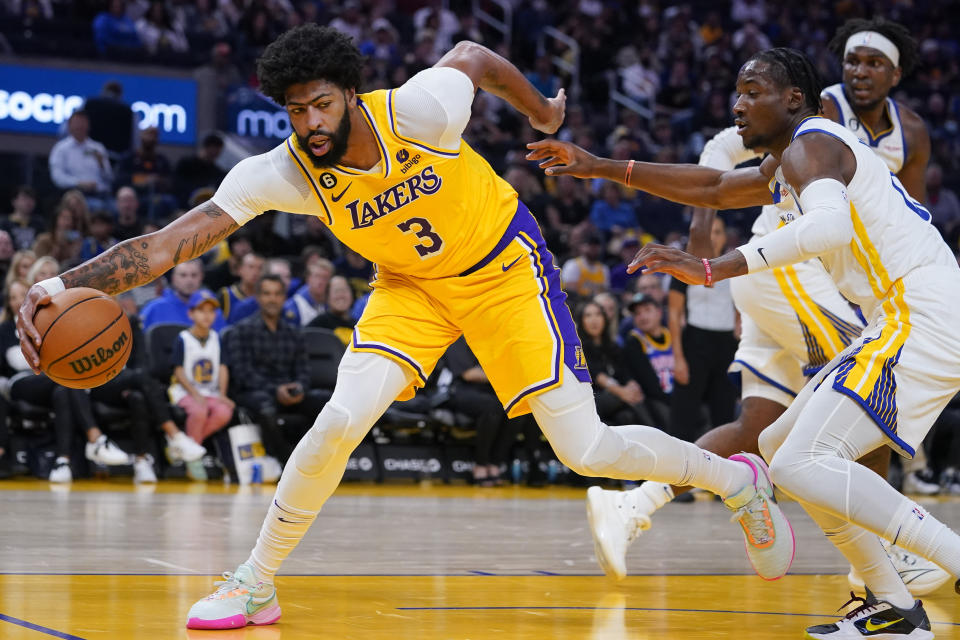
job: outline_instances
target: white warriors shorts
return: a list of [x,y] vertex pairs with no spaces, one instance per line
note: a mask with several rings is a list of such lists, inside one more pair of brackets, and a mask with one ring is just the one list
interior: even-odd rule
[[763,397],[788,407],[811,376],[816,373],[860,335],[865,323],[860,315],[842,295],[818,259],[789,266],[759,272],[731,279],[731,290],[735,305],[741,315],[741,336],[739,346],[729,370],[741,373],[742,397]]

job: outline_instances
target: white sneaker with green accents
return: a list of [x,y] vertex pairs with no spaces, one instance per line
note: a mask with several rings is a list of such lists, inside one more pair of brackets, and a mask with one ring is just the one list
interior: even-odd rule
[[194,629],[223,629],[242,628],[249,624],[258,625],[266,625],[276,623],[281,615],[274,585],[256,581],[252,567],[246,564],[241,564],[235,573],[223,572],[224,581],[214,583],[219,587],[215,592],[194,604],[188,613],[187,628]]
[[758,575],[766,580],[776,580],[786,574],[792,563],[796,549],[795,536],[792,528],[775,499],[773,485],[770,480],[766,464],[761,457],[754,454],[744,453],[730,456],[730,460],[748,465],[754,474],[754,482],[745,486],[742,490],[724,500],[725,505],[734,513],[732,520],[739,523],[743,531],[748,558]]

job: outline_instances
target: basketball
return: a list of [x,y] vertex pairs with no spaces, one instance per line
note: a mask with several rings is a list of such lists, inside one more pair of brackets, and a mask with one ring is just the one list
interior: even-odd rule
[[109,296],[95,289],[81,287],[68,289],[53,296],[50,304],[39,309],[34,318],[34,323],[42,339],[39,351],[40,366],[49,378],[64,386],[77,389],[91,388],[104,384],[122,370],[131,353],[132,335],[130,323],[120,306]]

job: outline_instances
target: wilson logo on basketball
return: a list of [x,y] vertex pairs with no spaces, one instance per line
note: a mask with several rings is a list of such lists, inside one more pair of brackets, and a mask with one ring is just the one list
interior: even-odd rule
[[80,374],[88,372],[95,368],[99,368],[108,362],[117,355],[121,353],[129,338],[127,333],[124,331],[110,347],[99,347],[95,352],[85,355],[73,360],[69,363],[75,373]]

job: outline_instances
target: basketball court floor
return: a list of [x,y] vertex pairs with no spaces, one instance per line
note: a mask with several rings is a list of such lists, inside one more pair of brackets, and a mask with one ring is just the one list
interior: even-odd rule
[[[167,481],[155,487],[136,487],[116,478],[107,482],[82,481],[66,489],[38,481],[0,481],[0,638],[7,640],[77,639],[90,640],[298,640],[305,637],[345,640],[467,640],[492,639],[619,640],[733,638],[740,640],[802,638],[806,626],[839,617],[833,612],[848,599],[845,563],[795,504],[786,504],[800,542],[792,574],[768,584],[752,574],[738,530],[721,504],[708,500],[669,505],[657,515],[654,527],[632,547],[628,563],[633,575],[619,584],[605,579],[595,563],[580,489],[475,488],[424,484],[383,485],[347,484],[338,489],[301,545],[287,561],[277,582],[283,615],[278,625],[219,632],[186,630],[183,625],[189,605],[212,590],[214,579],[247,557],[274,489]],[[960,600],[950,584],[925,600],[937,639],[960,638]],[[960,499],[930,499],[923,504],[955,528],[960,528]]]

